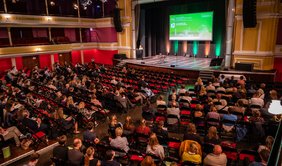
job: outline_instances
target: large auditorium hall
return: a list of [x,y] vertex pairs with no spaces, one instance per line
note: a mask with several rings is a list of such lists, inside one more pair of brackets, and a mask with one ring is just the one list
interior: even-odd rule
[[0,0],[0,166],[282,166],[282,0]]

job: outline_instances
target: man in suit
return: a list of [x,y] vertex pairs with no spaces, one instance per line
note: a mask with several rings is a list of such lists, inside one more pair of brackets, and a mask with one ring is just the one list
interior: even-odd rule
[[53,150],[53,157],[57,159],[59,159],[65,162],[68,160],[68,149],[66,145],[67,138],[66,135],[63,135],[59,137],[58,140],[59,146],[55,147]]

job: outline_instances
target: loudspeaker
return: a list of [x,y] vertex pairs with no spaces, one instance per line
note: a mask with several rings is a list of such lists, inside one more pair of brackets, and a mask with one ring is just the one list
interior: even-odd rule
[[235,70],[246,71],[253,71],[254,65],[254,63],[235,63]]
[[114,59],[127,59],[126,54],[114,54]]
[[145,64],[146,63],[142,61],[141,64]]
[[175,65],[170,65],[170,67],[175,67]]
[[243,0],[243,23],[245,28],[252,28],[256,27],[257,22],[256,15],[256,0]]
[[223,59],[224,58],[213,58],[210,63],[210,66],[221,66]]
[[120,10],[122,9],[118,8],[115,8],[114,11],[114,18],[113,19],[116,32],[122,32],[123,30],[122,23],[121,25]]

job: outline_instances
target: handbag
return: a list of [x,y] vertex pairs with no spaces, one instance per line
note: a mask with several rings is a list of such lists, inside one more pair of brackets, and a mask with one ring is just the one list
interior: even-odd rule
[[33,142],[31,139],[25,139],[24,140],[23,139],[21,143],[21,147],[23,150],[27,150],[29,147]]

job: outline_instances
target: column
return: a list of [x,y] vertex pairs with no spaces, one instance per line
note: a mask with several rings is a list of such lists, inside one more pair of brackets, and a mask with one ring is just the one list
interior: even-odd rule
[[13,46],[12,40],[10,27],[7,28],[8,32],[9,42],[10,46]]
[[54,59],[54,54],[52,54],[50,55],[51,61],[51,66],[52,70],[54,70],[53,66],[55,62]]
[[229,0],[228,9],[227,23],[226,38],[226,46],[225,63],[225,67],[229,68],[231,64],[232,47],[233,31],[234,20],[235,14],[235,1],[233,0]]
[[80,50],[81,59],[81,63],[84,64],[84,54],[83,50]]

